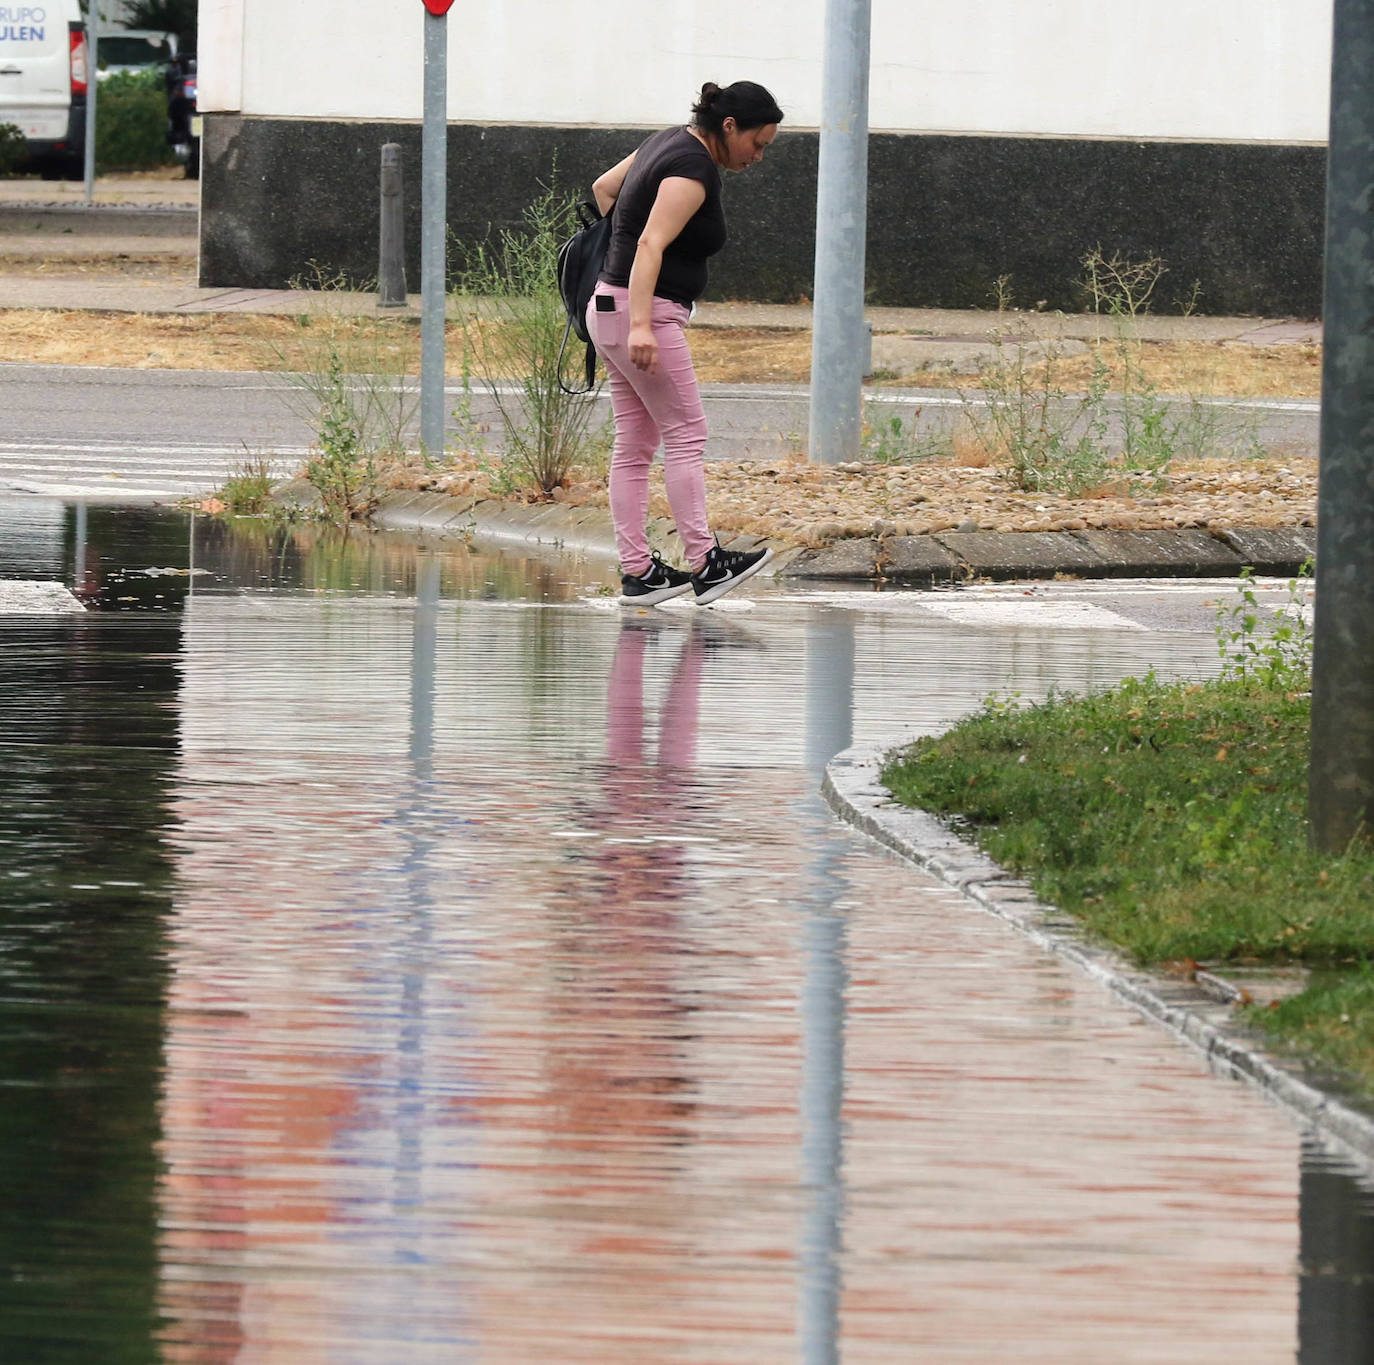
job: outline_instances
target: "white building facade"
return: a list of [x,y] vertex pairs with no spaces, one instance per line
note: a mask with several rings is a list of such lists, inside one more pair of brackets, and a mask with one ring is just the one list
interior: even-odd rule
[[[1079,259],[1090,248],[1164,257],[1181,297],[1198,281],[1206,311],[1315,314],[1320,298],[1320,249],[1331,34],[1331,0],[1139,0],[1131,6],[1076,0],[873,1],[869,264],[874,302],[982,307],[1000,276],[1023,301],[1073,307]],[[746,8],[716,0],[482,0],[456,0],[449,14],[450,220],[465,237],[512,220],[550,174],[575,191],[651,129],[684,119],[702,81],[759,80],[773,91],[788,117],[770,158],[727,187],[732,242],[713,270],[712,295],[790,299],[809,293],[825,0],[756,0]],[[424,10],[420,0],[339,0],[328,7],[299,0],[200,0],[200,107],[205,116],[203,281],[208,284],[278,284],[313,259],[363,275],[374,271],[378,148],[391,139],[404,146],[416,238]]]

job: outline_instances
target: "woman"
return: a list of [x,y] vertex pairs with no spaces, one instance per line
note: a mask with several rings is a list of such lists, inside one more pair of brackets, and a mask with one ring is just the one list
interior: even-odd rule
[[[622,602],[650,605],[692,590],[699,605],[711,602],[760,569],[773,555],[769,549],[744,554],[725,550],[713,539],[707,523],[703,455],[707,431],[698,387],[683,329],[707,281],[707,259],[721,249],[727,237],[719,170],[742,171],[761,160],[784,117],[767,89],[743,80],[722,89],[708,81],[693,108],[693,123],[656,133],[594,183],[593,193],[603,216],[615,210],[607,259],[588,309],[588,328],[608,371],[616,434],[610,473],[610,506],[622,565]],[[665,564],[648,546],[649,467],[661,439],[663,445],[666,493],[691,570],[688,574]]]

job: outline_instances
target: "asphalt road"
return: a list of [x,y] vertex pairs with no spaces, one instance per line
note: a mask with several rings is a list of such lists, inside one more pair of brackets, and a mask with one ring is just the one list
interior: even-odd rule
[[[0,410],[6,417],[0,432],[0,489],[19,486],[34,491],[81,491],[88,481],[124,480],[128,491],[145,490],[149,497],[170,488],[179,493],[211,487],[244,458],[265,456],[292,463],[314,438],[310,401],[281,377],[267,374],[0,364]],[[715,386],[705,390],[713,457],[774,459],[803,445],[810,405],[804,386]],[[1319,405],[1313,400],[1249,401],[1208,405],[1201,417],[1244,450],[1253,441],[1274,452],[1296,457],[1316,455]],[[907,433],[945,427],[961,414],[961,398],[951,391],[883,391],[869,393],[869,421],[880,430],[899,416]],[[490,398],[477,394],[472,405],[475,420],[488,428],[488,448],[498,449],[499,417]],[[449,405],[458,405],[462,390],[449,388]]]

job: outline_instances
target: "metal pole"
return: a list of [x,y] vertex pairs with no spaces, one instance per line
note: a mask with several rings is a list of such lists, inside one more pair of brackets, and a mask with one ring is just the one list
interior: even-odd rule
[[810,456],[829,465],[859,458],[862,420],[862,380],[865,363],[863,315],[867,213],[868,96],[870,57],[871,0],[827,0],[818,181],[810,419]]
[[98,0],[91,0],[87,22],[87,85],[83,142],[84,201],[88,204],[92,203],[95,174],[95,155],[98,73],[98,49],[100,21]]
[[1374,0],[1335,0],[1327,189],[1323,365],[1309,807],[1311,844],[1317,851],[1342,852],[1356,836],[1374,834],[1374,217]]
[[446,294],[445,262],[447,173],[446,168],[447,18],[425,11],[424,110],[422,153],[421,322],[422,348],[421,375],[421,440],[424,453],[433,456],[441,455],[444,445],[445,312]]
[[400,144],[386,143],[381,149],[379,237],[378,308],[404,307],[407,301],[404,261],[403,210],[403,176]]

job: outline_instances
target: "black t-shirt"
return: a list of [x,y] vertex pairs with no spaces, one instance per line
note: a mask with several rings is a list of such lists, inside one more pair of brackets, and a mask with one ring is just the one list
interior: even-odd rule
[[706,189],[706,200],[664,252],[655,295],[689,306],[703,293],[707,279],[707,259],[723,247],[727,234],[722,202],[720,174],[707,148],[684,127],[679,126],[651,135],[638,150],[613,209],[612,234],[600,281],[627,287],[638,242],[664,179],[676,177],[699,181]]

